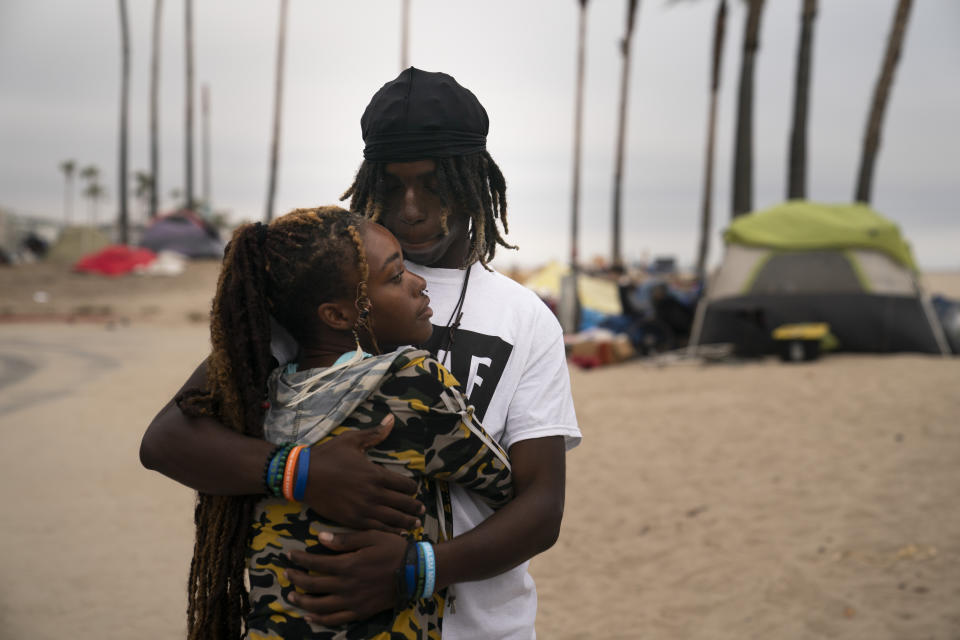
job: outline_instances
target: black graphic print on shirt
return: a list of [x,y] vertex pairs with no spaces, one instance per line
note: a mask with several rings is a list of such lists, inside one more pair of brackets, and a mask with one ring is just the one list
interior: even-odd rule
[[502,375],[512,351],[512,345],[498,337],[458,328],[454,332],[451,354],[439,349],[449,329],[434,325],[432,337],[424,347],[436,354],[438,360],[447,367],[459,382],[470,403],[475,409],[475,415],[482,422],[487,409]]

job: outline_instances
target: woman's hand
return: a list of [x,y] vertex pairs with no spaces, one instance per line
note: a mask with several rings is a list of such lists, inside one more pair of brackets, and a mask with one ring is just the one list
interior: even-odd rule
[[424,506],[412,497],[419,488],[415,480],[402,476],[370,461],[364,453],[367,449],[383,441],[393,429],[394,417],[389,413],[377,428],[349,431],[311,448],[309,474],[303,501],[324,517],[355,529],[389,531],[399,534],[421,525],[417,516],[424,512]]
[[[311,449],[310,471],[304,501],[322,516],[353,528],[397,531],[415,528],[424,506],[412,498],[418,488],[415,481],[386,470],[370,461],[364,451],[385,439],[393,428],[393,415],[388,415],[377,428],[345,433]],[[214,418],[185,416],[172,398],[154,418],[143,437],[140,452],[142,464],[198,491],[215,495],[253,495],[265,492],[263,484],[264,465],[273,445],[260,438],[242,435],[224,426]],[[204,360],[177,393],[206,386],[207,364]]]
[[[402,566],[408,542],[404,537],[381,531],[362,531],[338,534],[324,532],[319,535],[321,544],[338,553],[334,555],[319,555],[301,551],[291,551],[290,556],[292,563],[305,570],[287,569],[287,576],[293,585],[309,594],[326,594],[317,596],[291,592],[289,598],[292,603],[308,612],[307,619],[327,626],[340,625],[370,617],[395,605],[396,593],[395,571]],[[308,571],[320,575],[308,575]]]

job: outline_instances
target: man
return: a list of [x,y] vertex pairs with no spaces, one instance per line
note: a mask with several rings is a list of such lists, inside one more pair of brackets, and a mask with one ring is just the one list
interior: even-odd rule
[[[486,149],[487,114],[475,96],[448,75],[409,68],[375,94],[361,120],[366,157],[345,197],[351,197],[351,207],[388,227],[400,241],[409,269],[427,280],[436,323],[430,346],[458,379],[486,430],[511,454],[516,498],[495,514],[464,491],[453,488],[454,538],[436,546],[437,588],[454,585],[443,624],[444,638],[533,638],[537,596],[526,562],[556,542],[562,516],[565,478],[565,451],[579,442],[559,324],[533,293],[487,267],[498,245],[507,247],[497,223],[506,231],[505,180]],[[419,505],[410,498],[412,487],[365,460],[363,450],[389,433],[387,425],[378,433],[348,433],[320,446],[311,457],[305,502],[324,516],[362,530],[320,542],[343,553],[335,556],[294,555],[294,560],[307,571],[289,571],[290,580],[310,595],[297,595],[295,603],[329,625],[366,617],[394,605],[393,570],[401,565],[397,530],[415,526]],[[210,419],[186,419],[172,401],[157,415],[144,437],[140,455],[144,464],[202,492],[229,495],[263,492],[262,471],[270,445],[229,431]],[[203,385],[205,369],[202,364],[184,387]],[[277,343],[275,352],[281,362],[291,355]]]

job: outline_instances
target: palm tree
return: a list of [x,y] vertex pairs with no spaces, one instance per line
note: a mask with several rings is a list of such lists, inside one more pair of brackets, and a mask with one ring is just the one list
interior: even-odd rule
[[899,59],[912,4],[912,0],[899,0],[896,9],[880,74],[875,89],[865,132],[859,171],[854,199],[858,202],[869,203],[871,195],[873,174],[876,158],[879,148],[882,123],[897,64]]
[[572,270],[576,271],[578,260],[577,250],[578,240],[579,212],[580,169],[583,91],[584,81],[586,28],[587,14],[586,9],[588,0],[578,0],[580,8],[579,17],[577,66],[574,126],[574,156],[571,203],[572,216],[570,265]]
[[401,15],[401,71],[405,70],[409,65],[408,61],[409,59],[409,18],[410,0],[402,0]]
[[577,287],[578,275],[578,247],[579,205],[582,114],[586,40],[587,0],[579,0],[579,16],[575,98],[573,168],[571,203],[570,275],[561,283],[560,321],[564,332],[577,332],[580,321],[580,307]]
[[80,178],[85,180],[89,182],[96,181],[99,177],[99,168],[95,165],[88,165],[80,170],[79,174]]
[[624,150],[626,130],[626,121],[630,59],[630,49],[637,6],[637,0],[627,0],[626,33],[620,43],[621,53],[623,60],[621,79],[621,92],[619,106],[619,113],[616,162],[615,166],[612,223],[612,236],[611,265],[615,267],[622,267],[623,263],[621,252],[621,193],[624,157]]
[[193,112],[194,98],[193,94],[194,82],[194,62],[193,55],[194,47],[193,37],[192,0],[185,0],[185,68],[186,91],[185,118],[185,178],[186,208],[192,208],[194,202],[193,179]]
[[282,106],[282,98],[285,44],[286,20],[288,5],[288,0],[281,0],[278,33],[274,101],[274,113],[268,187],[265,219],[267,223],[272,220],[275,194]]
[[209,87],[206,83],[201,86],[202,136],[202,198],[204,215],[209,215],[212,208],[211,181],[210,134],[210,110]]
[[144,219],[148,218],[151,204],[156,199],[155,190],[155,181],[150,173],[141,171],[137,171],[133,173],[135,183],[134,194],[135,198],[141,203],[141,208]]
[[748,7],[744,36],[739,90],[734,163],[732,215],[734,217],[747,213],[753,208],[752,197],[752,135],[753,121],[752,116],[754,71],[756,52],[759,47],[759,32],[764,0],[746,0]]
[[787,199],[806,199],[806,126],[808,111],[813,30],[817,9],[817,0],[804,0],[801,16],[801,31],[798,50],[793,117],[793,125],[790,142],[788,178]]
[[119,189],[119,204],[118,227],[120,244],[128,244],[129,236],[128,224],[129,220],[128,209],[127,166],[129,94],[130,56],[130,44],[126,0],[118,0],[121,32],[122,64],[120,118],[119,131],[120,144],[119,155],[119,173],[118,177]]
[[148,210],[150,219],[156,218],[158,213],[159,159],[159,87],[160,65],[160,30],[162,22],[162,0],[154,0],[153,26],[152,37],[150,90],[150,174],[152,184]]
[[82,194],[89,199],[89,216],[91,225],[95,225],[97,220],[97,203],[105,194],[105,190],[99,183],[99,176],[100,172],[98,167],[94,165],[88,165],[79,171],[79,176],[87,182]]
[[84,190],[84,194],[89,200],[90,222],[91,226],[96,226],[98,217],[98,201],[106,195],[106,191],[99,183],[95,176],[87,185]]
[[65,179],[64,204],[64,221],[65,225],[69,226],[72,220],[73,200],[73,181],[76,164],[75,160],[69,159],[60,163],[59,168],[63,172]]
[[721,65],[727,9],[726,0],[720,0],[716,14],[712,58],[711,93],[709,110],[704,182],[702,200],[702,211],[699,246],[696,267],[697,278],[702,281],[705,276],[706,268],[706,262],[709,251],[709,242],[712,223],[712,194],[716,117]]

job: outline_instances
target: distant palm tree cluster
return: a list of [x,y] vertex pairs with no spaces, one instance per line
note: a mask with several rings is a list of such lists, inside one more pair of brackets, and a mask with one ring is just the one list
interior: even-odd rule
[[[753,105],[755,60],[760,46],[760,28],[765,0],[743,0],[746,10],[737,105],[731,210],[731,218],[753,211]],[[800,0],[800,35],[797,55],[792,126],[789,143],[786,199],[806,199],[806,129],[810,89],[814,21],[818,10],[818,0]],[[913,0],[898,0],[881,68],[868,115],[854,195],[855,202],[870,203],[873,172],[879,149],[883,118],[900,53]],[[727,0],[717,2],[711,63],[705,169],[702,196],[701,223],[697,249],[696,276],[704,277],[712,220],[712,197],[717,105],[727,10]],[[610,265],[622,268],[621,241],[621,189],[630,49],[638,0],[627,0],[626,32],[621,44],[623,65],[614,175],[611,254]],[[580,11],[575,112],[572,199],[571,266],[576,268],[577,256],[581,108],[583,91],[584,35],[588,0],[577,0]]]
[[89,200],[88,213],[88,224],[97,225],[98,202],[106,195],[106,191],[100,182],[100,169],[94,165],[87,165],[78,171],[78,163],[72,159],[61,161],[59,167],[64,176],[65,181],[64,198],[64,223],[68,226],[74,224],[74,178],[77,173],[85,183],[82,193]]
[[[157,217],[160,206],[159,157],[159,93],[161,26],[163,0],[154,0],[151,55],[150,92],[150,130],[149,143],[150,171],[133,171],[134,186],[133,195],[140,204],[143,218],[152,220]],[[202,87],[204,126],[204,156],[203,201],[194,197],[193,164],[193,47],[192,0],[185,0],[185,39],[186,59],[185,78],[187,88],[185,138],[185,191],[175,188],[170,190],[169,197],[188,209],[210,204],[209,159],[209,99],[207,87]],[[129,240],[128,229],[130,220],[128,209],[128,148],[130,41],[126,0],[118,0],[121,41],[121,75],[119,121],[118,178],[119,200],[117,226],[119,241],[126,244]],[[100,171],[98,167],[91,165],[81,170],[79,176],[87,182],[83,194],[90,200],[90,224],[97,224],[97,204],[107,193],[99,181]],[[73,179],[77,166],[75,160],[65,160],[59,166],[65,177],[64,220],[67,225],[73,224]]]

